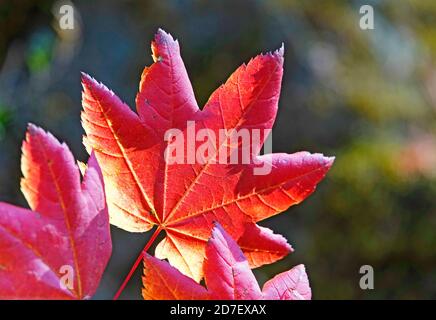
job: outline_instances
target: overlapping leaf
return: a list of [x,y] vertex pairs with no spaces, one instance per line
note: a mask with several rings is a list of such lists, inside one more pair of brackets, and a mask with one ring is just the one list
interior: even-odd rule
[[79,299],[90,298],[95,292],[110,256],[112,248],[109,227],[109,221],[104,192],[101,172],[94,155],[90,157],[82,183],[79,170],[71,153],[65,144],[60,144],[52,135],[30,124],[24,144],[21,163],[23,175],[21,185],[23,193],[32,211],[5,203],[0,203],[0,299]]
[[166,262],[148,255],[144,257],[143,296],[145,300],[186,300],[190,299],[199,300],[211,299],[218,300],[258,300],[262,299],[273,300],[311,300],[311,291],[304,265],[299,265],[288,271],[282,273],[265,283],[262,292],[243,253],[236,243],[218,223],[213,230],[209,241],[206,246],[206,253],[204,265],[204,276],[207,289],[183,274]]
[[[303,200],[310,195],[333,163],[333,159],[322,155],[307,153],[257,155],[266,137],[265,130],[271,129],[276,116],[283,69],[283,48],[271,53],[260,55],[238,68],[223,85],[214,92],[202,110],[198,108],[190,82],[180,54],[179,44],[168,34],[159,29],[152,45],[154,63],[143,71],[136,101],[136,114],[111,91],[86,74],[82,76],[83,92],[83,102],[82,123],[86,133],[85,144],[94,150],[103,172],[111,223],[128,231],[145,232],[156,226],[166,232],[166,236],[157,246],[156,257],[166,258],[183,273],[198,281],[203,277],[203,262],[206,243],[211,233],[213,221],[218,221],[240,245],[247,256],[250,266],[254,267],[273,262],[285,256],[292,249],[284,238],[268,229],[255,225],[260,221],[281,212]],[[245,129],[262,129],[259,141],[251,144],[254,160],[247,164],[222,164],[212,161],[215,157],[207,155],[205,161],[192,163],[187,162],[170,164],[164,157],[165,151],[172,141],[166,141],[165,136],[168,130],[178,129],[187,149],[192,142],[196,151],[201,143],[189,139],[190,122],[195,124],[195,132],[206,128],[219,135],[220,128],[230,132]],[[224,136],[223,143],[218,145],[215,154],[226,148],[240,153],[241,146],[232,144],[229,136]],[[271,173],[264,175],[254,175],[254,168],[267,164],[273,164]],[[186,151],[185,160],[189,157]]]

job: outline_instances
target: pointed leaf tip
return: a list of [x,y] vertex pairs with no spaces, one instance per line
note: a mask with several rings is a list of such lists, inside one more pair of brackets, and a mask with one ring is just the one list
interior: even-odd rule
[[330,169],[333,164],[335,160],[335,156],[332,156],[328,157],[324,157],[326,161],[327,167]]
[[34,124],[29,122],[27,125],[27,130],[31,135],[35,134],[35,132],[40,128],[38,127]]
[[111,92],[104,84],[96,80],[95,78],[84,72],[81,72],[81,79],[82,87],[85,89],[99,89],[103,91],[109,91]]
[[282,235],[274,234],[273,231],[267,228],[253,224],[247,225],[244,233],[238,240],[238,244],[243,251],[251,267],[254,268],[259,267],[265,264],[272,263],[283,258],[294,251],[292,247]]
[[311,289],[305,267],[303,264],[301,264],[294,267],[290,270],[284,272],[277,275],[272,279],[266,282],[264,286],[262,291],[265,299],[270,300],[311,300]]
[[60,143],[51,133],[32,123],[28,123],[26,134],[26,142],[31,142],[28,140],[32,137],[39,137],[43,139],[48,139],[47,141]]
[[178,41],[175,39],[173,37],[170,33],[165,32],[164,30],[159,28],[157,32],[155,34],[154,40],[151,47],[155,47],[154,50],[162,50],[161,46],[168,46],[172,47],[173,45],[177,45],[178,47]]
[[156,37],[170,38],[172,41],[173,39],[172,35],[161,28],[158,28],[157,32],[156,30],[155,38],[156,40]]
[[274,53],[277,55],[281,56],[282,58],[284,55],[284,44],[282,41],[280,48],[276,49]]
[[80,72],[82,81],[84,78],[89,78],[90,76],[86,73],[82,71]]
[[169,55],[175,52],[179,52],[179,46],[178,41],[173,38],[171,34],[164,31],[163,29],[159,28],[155,34],[154,39],[151,44],[152,53],[152,57],[154,62],[159,62],[165,59],[170,59]]
[[94,81],[95,83],[95,79],[93,78],[88,74],[84,72],[81,72],[81,82],[83,86],[85,86],[89,87]]
[[[333,156],[327,156],[321,153],[316,153],[312,155],[319,157],[319,162],[323,164],[323,165],[329,169],[333,164],[335,160],[335,157]],[[310,154],[309,152],[308,154]]]

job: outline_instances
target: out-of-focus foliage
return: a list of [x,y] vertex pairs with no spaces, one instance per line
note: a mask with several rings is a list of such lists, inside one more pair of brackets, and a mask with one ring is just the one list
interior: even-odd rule
[[[265,223],[288,237],[297,251],[281,262],[255,271],[259,279],[265,280],[297,263],[305,262],[315,298],[436,298],[436,2],[431,0],[389,1],[343,1],[339,0],[307,1],[272,0],[244,1],[227,0],[221,1],[74,1],[77,22],[73,31],[59,29],[52,12],[60,6],[52,1],[4,1],[0,6],[0,199],[24,204],[18,189],[20,172],[17,166],[20,146],[28,120],[43,126],[67,141],[75,155],[85,159],[85,153],[81,144],[80,109],[80,70],[86,71],[111,87],[132,106],[143,66],[151,63],[148,44],[157,28],[162,27],[183,41],[182,51],[199,103],[203,104],[212,91],[242,62],[262,51],[285,45],[285,73],[278,117],[273,134],[273,150],[290,152],[305,149],[336,156],[336,162],[328,177],[316,193],[303,204]],[[113,228],[114,254],[98,297],[110,298],[147,239],[142,235],[132,235]],[[362,31],[359,27],[359,7],[364,4],[372,4],[375,12],[375,30]],[[359,288],[359,267],[365,264],[373,265],[375,272],[375,290],[364,291]],[[140,270],[127,289],[125,298],[140,298]]]

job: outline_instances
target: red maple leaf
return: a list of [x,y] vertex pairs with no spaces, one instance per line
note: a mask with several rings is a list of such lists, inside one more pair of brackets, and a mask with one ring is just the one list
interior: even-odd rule
[[[218,221],[239,244],[246,255],[251,267],[256,267],[279,260],[293,250],[282,236],[274,234],[268,229],[259,227],[256,223],[283,211],[300,202],[313,192],[317,184],[325,175],[333,163],[333,158],[307,153],[258,155],[266,137],[266,131],[272,128],[276,116],[283,69],[283,47],[275,52],[260,55],[239,67],[226,82],[214,92],[202,110],[198,107],[187,73],[180,55],[179,44],[168,34],[159,29],[152,44],[154,63],[143,71],[136,101],[137,115],[111,91],[86,74],[82,75],[83,93],[82,123],[86,133],[85,144],[94,150],[103,173],[111,223],[125,230],[133,232],[145,232],[157,225],[156,231],[149,245],[160,231],[166,231],[166,236],[158,245],[155,253],[158,258],[166,258],[183,273],[198,281],[202,278],[205,245],[210,235],[213,221]],[[184,147],[198,151],[203,142],[189,139],[190,130],[197,133],[206,128],[217,137],[226,129],[222,144],[216,145],[215,153],[208,153],[198,161],[190,164],[191,156],[186,152],[181,163],[169,163],[165,156],[168,147],[181,141]],[[250,162],[245,164],[224,164],[213,161],[221,151],[242,153],[241,143],[232,144],[230,132],[245,130],[261,129],[258,141],[251,142]],[[255,175],[254,169],[271,164],[271,173],[263,175]],[[171,140],[166,140],[166,133],[176,129],[179,133]],[[140,256],[133,269],[141,262]]]
[[204,276],[207,289],[183,274],[166,262],[146,254],[144,258],[144,271],[143,282],[144,286],[142,292],[144,299],[149,300],[203,300],[207,299],[220,300],[258,300],[262,299],[273,300],[311,300],[311,291],[304,265],[299,265],[288,271],[282,273],[265,283],[262,292],[259,286],[246,258],[236,242],[227,234],[218,223],[212,231],[211,237],[206,246],[206,251],[204,263]]
[[79,299],[90,298],[95,292],[112,251],[112,247],[109,228],[109,221],[100,169],[94,156],[90,157],[82,183],[80,173],[73,156],[65,144],[60,144],[52,135],[33,125],[29,125],[26,140],[23,144],[21,165],[23,176],[21,188],[31,210],[0,202],[0,299]]

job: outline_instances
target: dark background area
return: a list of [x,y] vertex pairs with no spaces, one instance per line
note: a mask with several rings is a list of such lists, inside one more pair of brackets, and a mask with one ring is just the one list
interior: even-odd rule
[[[76,22],[74,30],[60,30],[54,14],[60,4],[53,1],[0,0],[0,200],[27,206],[19,190],[20,168],[20,148],[27,122],[32,122],[50,131],[68,144],[78,159],[85,160],[87,155],[81,142],[83,131],[80,124],[81,96],[80,71],[85,71],[104,83],[132,107],[143,67],[152,63],[150,45],[154,33],[160,26],[179,40],[183,56],[199,105],[203,105],[211,93],[241,64],[259,53],[275,49],[285,42],[285,71],[277,120],[273,132],[273,151],[278,152],[312,151],[336,156],[335,165],[315,193],[303,203],[262,223],[288,238],[296,251],[280,262],[255,270],[260,283],[299,263],[305,263],[315,299],[436,298],[436,2],[432,0],[400,1],[271,1],[181,1],[74,1]],[[112,226],[114,252],[96,298],[111,299],[151,234],[131,234]],[[359,7],[364,4],[372,4],[375,12],[375,30],[359,29]],[[359,267],[370,264],[375,270],[375,290],[365,290],[359,288]],[[140,299],[141,269],[137,271],[121,298]]]

